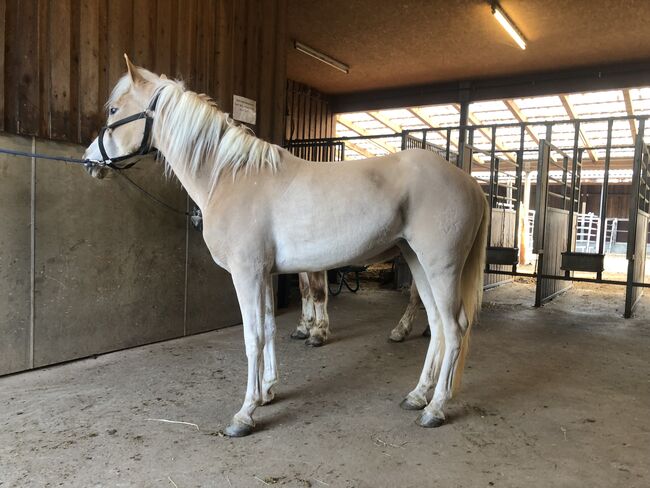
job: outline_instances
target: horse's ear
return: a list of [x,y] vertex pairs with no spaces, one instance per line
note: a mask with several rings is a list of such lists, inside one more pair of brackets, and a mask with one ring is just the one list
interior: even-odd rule
[[161,74],[160,77],[160,79],[164,80],[168,79],[166,75],[165,74]]
[[127,70],[133,84],[137,84],[146,81],[141,75],[138,70],[137,66],[133,65],[130,60],[127,54],[124,52],[124,56],[127,67]]

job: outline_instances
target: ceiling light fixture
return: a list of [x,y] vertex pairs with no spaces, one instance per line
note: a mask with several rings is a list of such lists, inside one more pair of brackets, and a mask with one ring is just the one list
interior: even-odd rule
[[526,50],[526,41],[521,32],[503,10],[497,1],[493,1],[491,4],[492,12],[495,18],[508,33],[512,37],[522,50]]
[[294,41],[294,47],[296,50],[314,58],[344,73],[349,73],[349,66],[343,63],[336,60],[331,57],[316,50],[298,41]]

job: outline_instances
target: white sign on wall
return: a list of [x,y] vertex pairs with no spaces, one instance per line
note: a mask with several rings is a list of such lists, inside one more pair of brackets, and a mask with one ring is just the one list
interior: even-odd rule
[[256,101],[251,99],[236,95],[233,95],[233,119],[242,122],[253,125],[256,123]]

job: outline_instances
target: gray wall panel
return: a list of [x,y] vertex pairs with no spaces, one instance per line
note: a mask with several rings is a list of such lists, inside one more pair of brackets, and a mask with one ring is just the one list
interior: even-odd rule
[[[31,349],[35,367],[241,323],[240,313],[230,275],[214,263],[200,233],[187,228],[188,218],[160,206],[115,173],[103,180],[92,179],[79,165],[37,159],[33,174],[30,158],[0,157],[0,359],[0,375],[32,368]],[[187,196],[176,179],[163,177],[163,167],[148,157],[125,174],[175,209],[185,210]],[[43,154],[79,157],[84,149],[76,145],[37,140],[34,148]],[[31,151],[33,139],[0,134],[0,147]],[[31,250],[32,180],[34,184],[34,227],[35,253]],[[31,277],[32,258],[34,262],[34,291],[32,300]],[[31,334],[31,303],[34,307],[33,338]]]
[[[30,234],[31,166],[31,159],[0,155],[0,374],[5,374],[29,368],[31,273]],[[31,151],[31,140],[24,138],[8,137],[0,134],[0,147],[14,150]]]
[[190,334],[241,323],[241,316],[234,288],[230,274],[218,266],[213,260],[200,232],[190,228],[189,235],[188,284],[187,333]]
[[[155,204],[118,175],[102,180],[93,179],[79,166],[38,161],[36,172],[36,261],[35,312],[37,325],[35,333],[35,362],[37,366],[183,335],[183,319],[185,247],[185,217],[171,212]],[[185,198],[177,183],[162,178],[162,168],[149,158],[128,172],[129,176],[173,206],[183,209]],[[39,142],[36,149],[51,154],[79,156],[80,147],[50,142]]]

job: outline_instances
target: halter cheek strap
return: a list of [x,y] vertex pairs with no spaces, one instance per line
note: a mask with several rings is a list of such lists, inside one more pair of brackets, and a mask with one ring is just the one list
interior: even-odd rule
[[[137,163],[137,161],[121,166],[114,165],[114,163],[126,160],[138,155],[144,155],[156,150],[151,146],[152,134],[153,117],[158,99],[158,93],[152,100],[146,110],[124,118],[101,128],[98,137],[98,145],[102,160],[97,162],[115,169],[128,169]],[[107,130],[112,130],[118,127],[145,118],[145,126],[142,141],[139,148],[134,152],[125,155],[114,157],[109,157],[103,142],[104,136]]]

